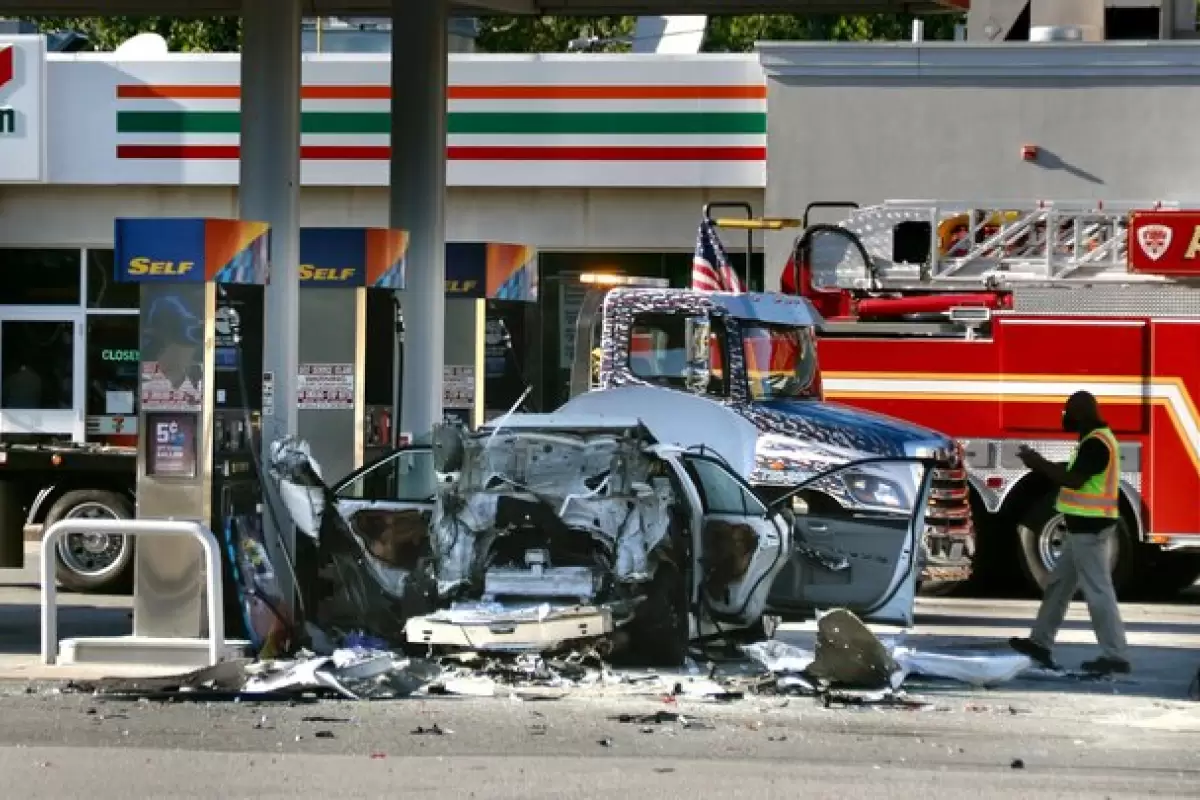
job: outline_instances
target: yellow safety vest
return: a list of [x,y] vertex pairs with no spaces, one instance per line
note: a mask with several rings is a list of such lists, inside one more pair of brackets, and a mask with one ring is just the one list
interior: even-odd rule
[[[1057,498],[1056,510],[1062,513],[1080,517],[1119,518],[1119,453],[1117,440],[1109,428],[1099,428],[1091,432],[1080,441],[1079,446],[1091,438],[1100,438],[1107,444],[1110,453],[1108,462],[1104,471],[1093,476],[1079,489],[1060,488]],[[1073,466],[1079,451],[1077,446],[1068,465],[1068,470]]]

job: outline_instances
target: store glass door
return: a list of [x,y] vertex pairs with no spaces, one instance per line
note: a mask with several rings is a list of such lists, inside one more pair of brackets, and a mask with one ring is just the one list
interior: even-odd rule
[[82,404],[77,402],[83,391],[82,357],[83,321],[81,314],[54,314],[45,310],[1,309],[0,314],[0,440],[19,443],[46,443],[68,441],[83,441],[85,431]]

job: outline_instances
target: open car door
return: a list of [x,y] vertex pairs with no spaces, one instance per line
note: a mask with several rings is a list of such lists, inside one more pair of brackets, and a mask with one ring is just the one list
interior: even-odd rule
[[699,596],[704,608],[701,618],[709,618],[720,624],[748,626],[757,622],[763,614],[770,586],[790,553],[791,532],[785,518],[767,508],[749,486],[723,460],[703,453],[685,452],[679,454],[678,461],[696,495],[693,501],[701,507],[700,550],[694,584],[695,596]]
[[801,484],[794,497],[827,500],[812,504],[808,512],[797,502],[791,558],[770,589],[768,604],[771,612],[790,616],[837,608],[849,609],[865,621],[906,626],[912,625],[925,513],[932,485],[933,463],[919,459],[898,457],[862,459],[822,473]]

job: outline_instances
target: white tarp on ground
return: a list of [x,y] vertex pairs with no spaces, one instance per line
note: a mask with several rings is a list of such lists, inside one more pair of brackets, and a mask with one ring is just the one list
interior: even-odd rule
[[[926,651],[884,642],[885,646],[896,666],[891,685],[896,688],[910,675],[955,680],[975,686],[991,686],[1013,680],[1022,672],[1031,668],[1033,662],[1026,656],[1015,654],[955,654]],[[815,653],[777,640],[769,640],[745,646],[743,652],[770,672],[779,675],[800,676],[815,661]]]

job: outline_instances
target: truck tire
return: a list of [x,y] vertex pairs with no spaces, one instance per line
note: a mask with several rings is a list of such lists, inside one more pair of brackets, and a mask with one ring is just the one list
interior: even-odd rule
[[[1043,497],[1025,517],[1017,527],[1021,554],[1021,566],[1032,587],[1041,595],[1048,583],[1066,534],[1063,515],[1055,509],[1056,492]],[[1122,517],[1117,526],[1117,545],[1113,553],[1112,574],[1115,589],[1119,597],[1133,586],[1137,578],[1139,562],[1139,547],[1132,534],[1129,522]]]
[[[132,587],[134,543],[132,537],[109,535],[77,535],[64,536],[56,548],[56,581],[65,589],[78,592],[116,594],[127,593]],[[62,519],[130,519],[134,517],[134,508],[127,498],[116,492],[97,490],[74,490],[66,493],[51,506],[44,520],[45,529]]]

